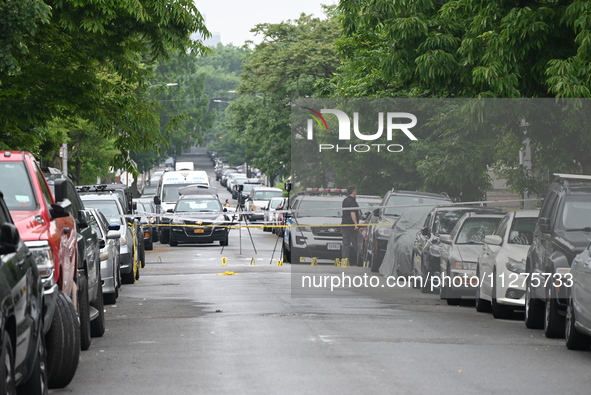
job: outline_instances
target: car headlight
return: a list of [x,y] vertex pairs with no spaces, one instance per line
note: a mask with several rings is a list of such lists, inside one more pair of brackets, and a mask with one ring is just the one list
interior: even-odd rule
[[176,218],[176,217],[172,219],[171,224],[176,225],[180,225],[184,224],[184,223],[183,219],[179,218]]
[[378,235],[385,237],[389,237],[391,234],[391,228],[381,228],[377,230]]
[[302,226],[298,228],[303,232],[311,232],[312,230],[313,229],[309,226]]
[[429,252],[431,256],[435,257],[439,257],[441,253],[441,246],[439,245],[431,245],[429,249]]
[[33,242],[25,242],[31,253],[31,256],[36,265],[44,287],[49,287],[55,285],[54,272],[53,250],[47,241],[35,241]]
[[526,265],[525,258],[520,261],[515,260],[511,258],[508,258],[508,260],[506,263],[506,268],[511,271],[517,273],[524,273],[525,271]]

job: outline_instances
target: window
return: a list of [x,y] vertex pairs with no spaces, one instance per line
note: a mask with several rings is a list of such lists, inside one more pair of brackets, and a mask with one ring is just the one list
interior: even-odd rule
[[501,218],[468,218],[463,224],[457,235],[456,244],[483,244],[485,236],[493,233],[497,227]]
[[515,218],[511,227],[509,235],[509,244],[527,245],[531,245],[533,240],[533,234],[537,222],[537,218]]
[[[5,162],[0,164],[0,183],[4,195],[4,199],[9,210],[17,210],[27,211],[34,210],[37,206],[35,197],[27,171],[23,162]],[[40,174],[44,185],[45,183],[43,174]],[[48,204],[52,201],[50,194]]]

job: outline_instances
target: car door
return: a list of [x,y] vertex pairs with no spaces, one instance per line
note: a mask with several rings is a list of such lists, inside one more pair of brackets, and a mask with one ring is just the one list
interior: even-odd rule
[[492,297],[492,275],[497,264],[505,264],[505,262],[498,262],[499,254],[506,239],[506,234],[509,229],[512,218],[514,218],[514,213],[504,217],[493,234],[502,238],[504,243],[500,246],[494,245],[490,245],[486,243],[483,244],[483,251],[479,260],[479,267],[480,269],[479,276],[481,283],[481,292]]
[[[19,238],[16,247],[16,251],[4,254],[0,254],[1,258],[1,275],[8,286],[14,303],[14,315],[16,323],[17,337],[15,356],[15,366],[20,366],[27,355],[30,345],[31,339],[36,339],[36,335],[32,332],[35,328],[35,319],[39,320],[40,309],[35,307],[40,305],[40,301],[34,301],[33,299],[40,291],[34,288],[36,285],[34,281],[39,276],[34,273],[36,270],[33,266],[34,262],[30,258],[30,254],[23,241]],[[13,224],[7,208],[2,201],[0,205],[0,224]],[[0,238],[4,241],[7,236],[1,236]]]
[[591,303],[589,303],[591,296],[591,245],[573,260],[571,272],[573,276],[573,288],[571,291],[573,294],[575,309],[575,314],[576,320],[587,328],[591,328]]

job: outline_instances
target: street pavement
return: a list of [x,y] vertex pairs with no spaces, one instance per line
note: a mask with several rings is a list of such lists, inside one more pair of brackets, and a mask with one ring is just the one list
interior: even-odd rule
[[[291,265],[276,266],[282,246],[277,237],[258,228],[251,228],[252,243],[247,228],[230,232],[230,245],[223,249],[218,244],[169,246],[156,243],[154,250],[147,252],[147,265],[136,284],[123,286],[116,306],[106,306],[107,330],[103,338],[94,338],[90,350],[82,352],[76,377],[67,388],[49,393],[110,394],[420,394],[588,393],[591,353],[567,351],[563,340],[548,339],[539,331],[526,329],[522,313],[509,320],[496,320],[489,314],[476,313],[473,305],[447,306],[434,294],[425,294],[410,288],[341,288],[314,298],[302,292],[291,294],[298,283],[292,280]],[[368,274],[370,270],[358,267],[340,268],[325,264],[314,266],[298,264],[307,273],[337,274],[344,270],[350,276]],[[203,150],[198,155],[182,157],[177,160],[194,160],[200,168],[211,172],[213,185],[218,185],[222,202],[231,195],[215,181],[211,164]],[[228,265],[221,265],[225,256]]]

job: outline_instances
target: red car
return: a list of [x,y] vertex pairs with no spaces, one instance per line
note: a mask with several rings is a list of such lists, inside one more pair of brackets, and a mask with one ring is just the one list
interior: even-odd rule
[[67,199],[56,203],[37,161],[30,153],[18,151],[0,151],[0,187],[4,194],[5,201],[21,237],[31,252],[38,268],[44,289],[44,329],[48,358],[48,379],[50,388],[60,388],[66,386],[74,376],[78,364],[80,348],[80,333],[78,319],[73,301],[76,295],[77,265],[77,233],[76,222],[70,211],[70,203]]

